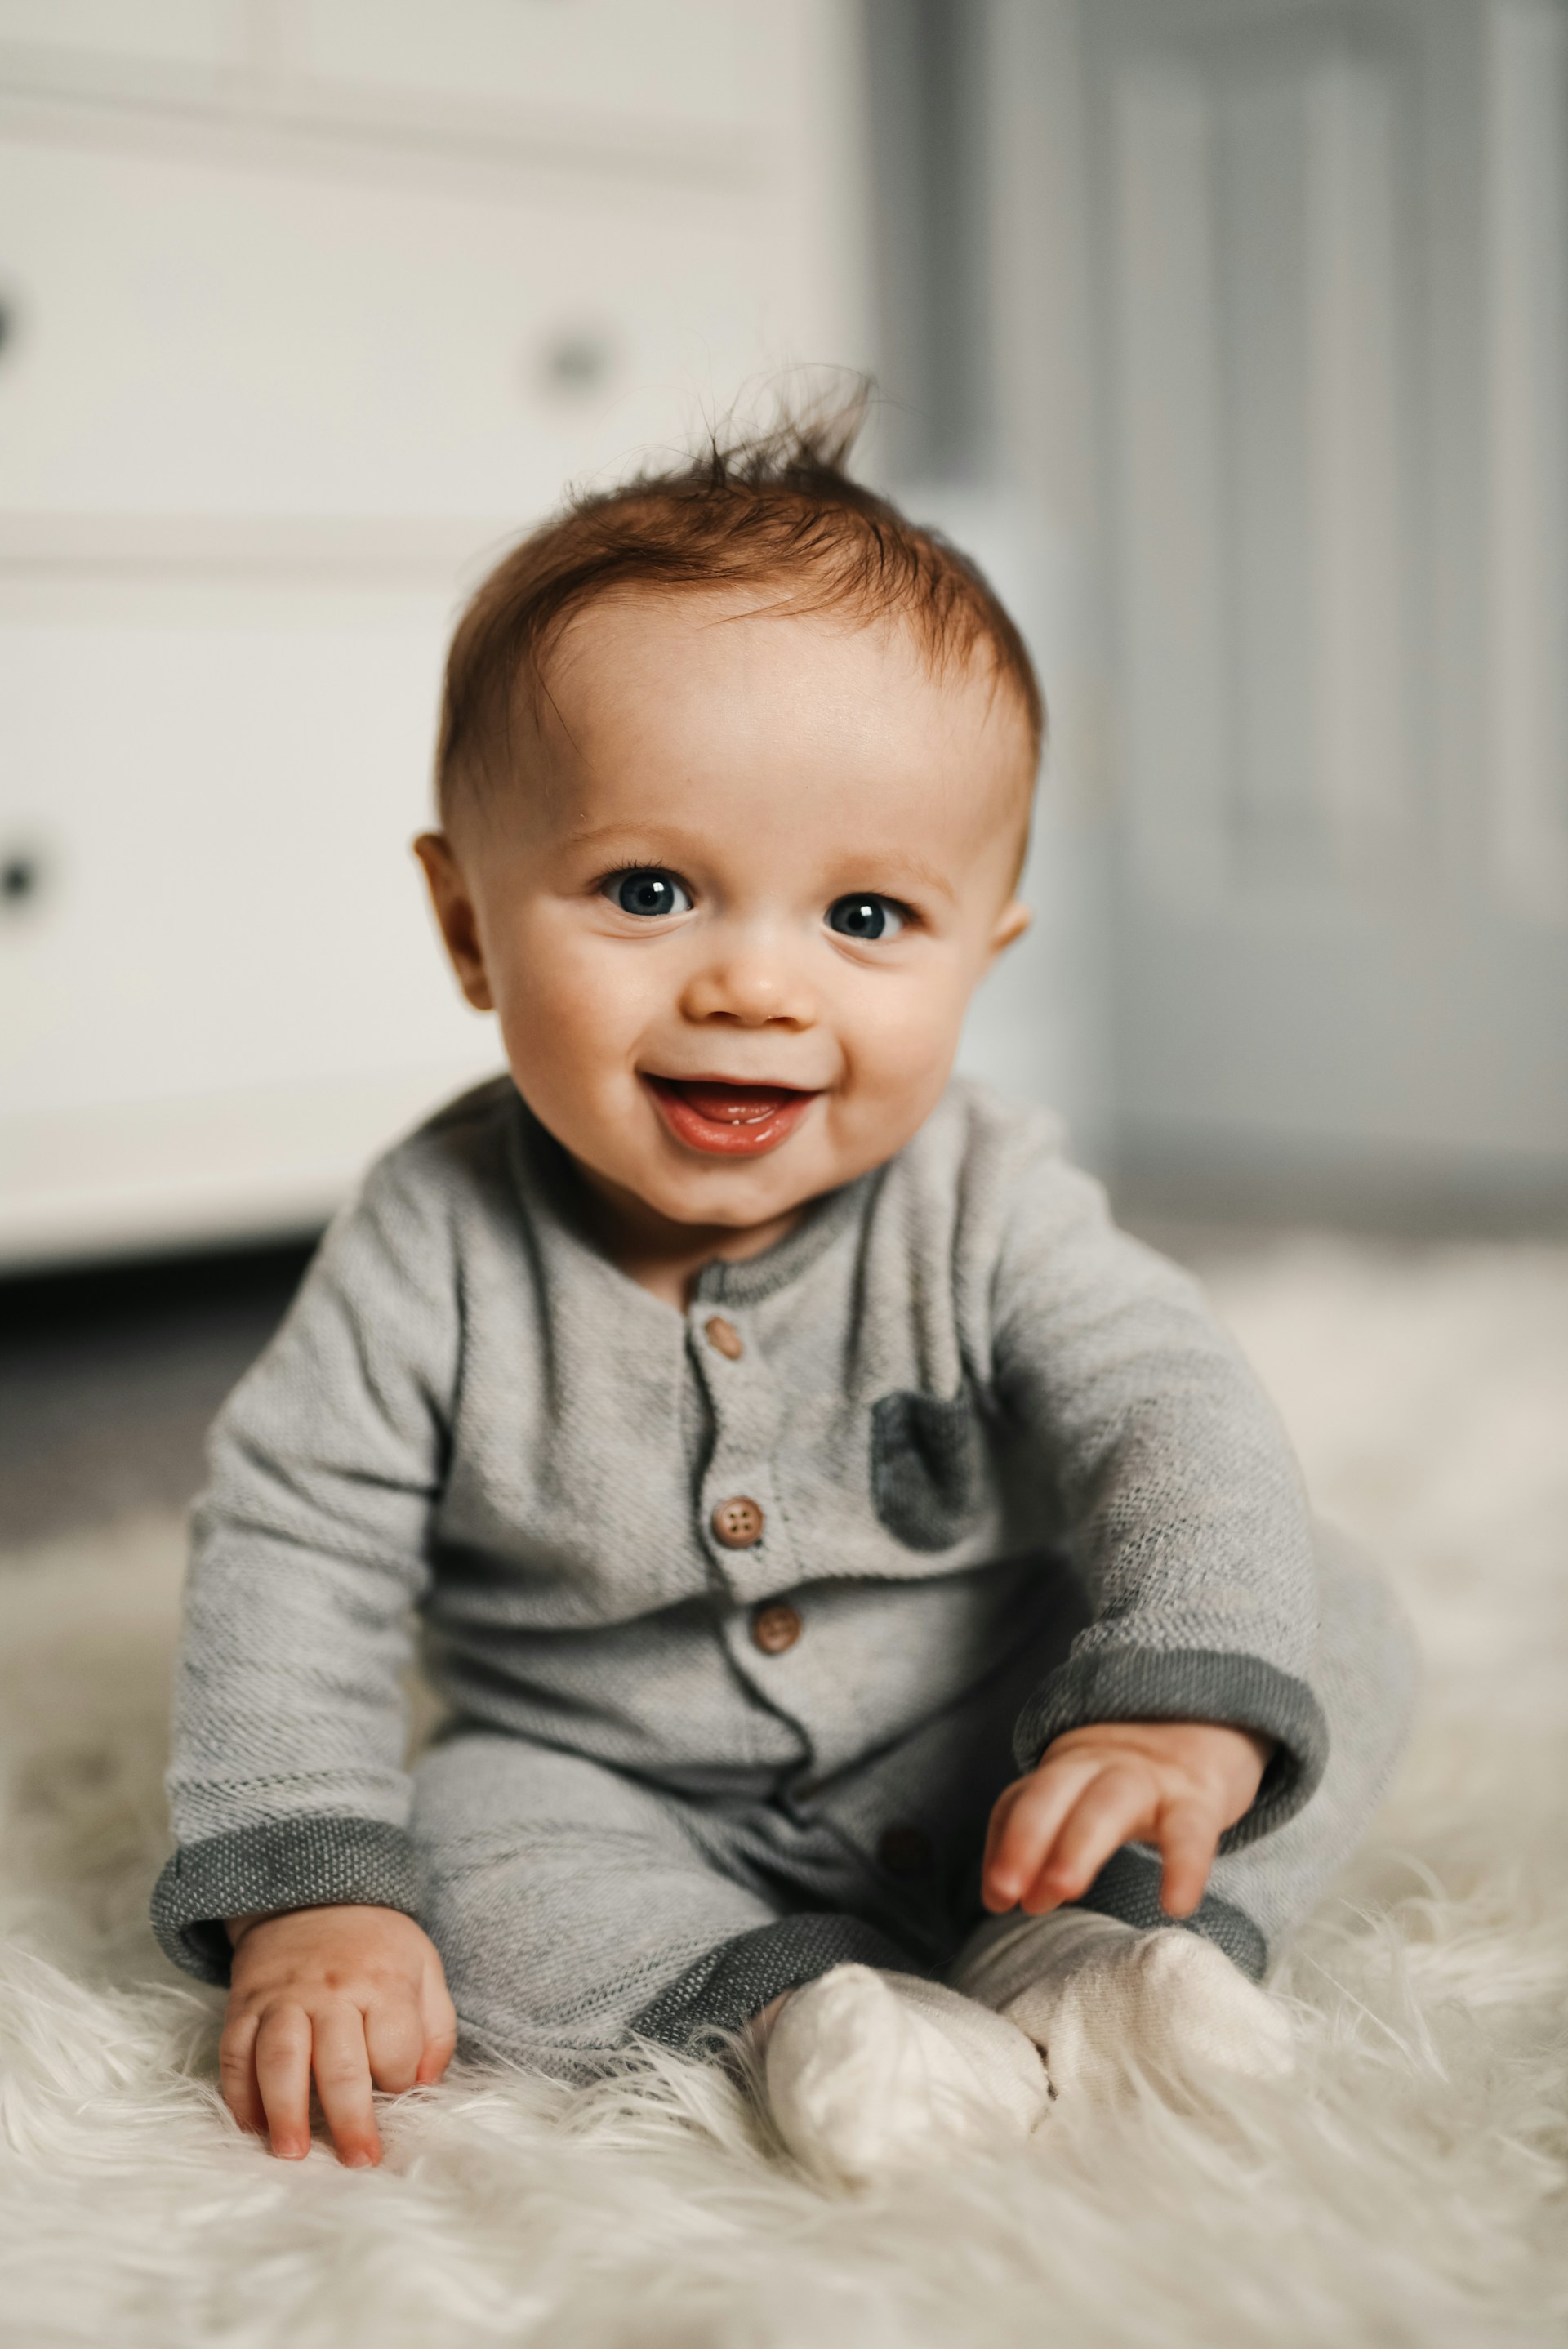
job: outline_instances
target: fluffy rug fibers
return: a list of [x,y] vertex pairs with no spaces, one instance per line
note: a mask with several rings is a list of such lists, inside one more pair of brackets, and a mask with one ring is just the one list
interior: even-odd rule
[[1418,1738],[1373,1840],[1287,1959],[1280,1986],[1296,2007],[1306,2056],[1301,2074],[1180,2115],[1153,2101],[1109,2119],[1056,2112],[1026,2154],[851,2199],[822,2194],[779,2162],[723,2075],[669,2059],[579,2094],[527,2077],[469,2075],[385,2109],[387,2161],[374,2174],[341,2170],[325,2146],[286,2168],[229,2124],[213,2085],[219,2000],[178,1981],[156,1952],[143,1920],[165,1833],[159,1781],[182,1537],[175,1522],[147,1519],[8,1557],[0,1566],[0,1710],[5,1752],[0,2078],[0,2336],[8,2342],[351,2349],[497,2343],[603,2349],[959,2349],[959,2344],[1374,2344],[1471,2349],[1561,2339],[1568,2312],[1568,1251],[1501,1247],[1401,1248],[1305,1238],[1218,1253],[1205,1265],[1213,1293],[1284,1407],[1320,1506],[1375,1545],[1398,1577],[1421,1632],[1429,1677]]

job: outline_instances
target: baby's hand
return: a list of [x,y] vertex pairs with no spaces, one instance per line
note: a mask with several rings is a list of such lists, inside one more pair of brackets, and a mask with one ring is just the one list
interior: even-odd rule
[[1054,1740],[1036,1769],[1004,1790],[992,1812],[983,1871],[983,1897],[987,1909],[1001,1913],[1018,1902],[1027,1914],[1040,1914],[1082,1895],[1115,1850],[1133,1839],[1157,1845],[1163,1859],[1161,1906],[1171,1917],[1187,1917],[1200,1903],[1222,1831],[1243,1816],[1254,1797],[1273,1745],[1267,1739],[1232,1727],[1187,1722],[1133,1722],[1085,1726]]
[[396,2092],[439,2079],[455,2046],[456,2017],[436,1947],[410,1917],[385,1908],[354,1905],[306,1909],[230,1923],[235,1943],[230,2000],[219,2055],[224,2099],[242,2127],[269,2136],[273,2153],[291,2160],[304,2158],[310,2147],[309,2097],[312,2076],[340,2159],[350,2168],[377,2164],[381,2157],[371,2085]]

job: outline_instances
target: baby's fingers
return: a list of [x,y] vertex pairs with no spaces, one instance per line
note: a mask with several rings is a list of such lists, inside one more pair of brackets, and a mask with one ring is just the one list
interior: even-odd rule
[[1099,1771],[1074,1806],[1045,1855],[1036,1878],[1023,1896],[1021,1905],[1027,1914],[1040,1914],[1087,1891],[1111,1854],[1150,1824],[1150,1788],[1142,1772],[1112,1768]]
[[383,1996],[372,2002],[365,2013],[364,2033],[371,2076],[378,2088],[399,2094],[412,2087],[418,2076],[425,2041],[425,2027],[411,1987],[392,1999]]
[[261,2136],[266,2133],[266,2117],[256,2078],[255,2052],[259,2024],[256,2015],[245,2013],[226,2022],[220,2044],[219,2062],[220,2082],[225,2103],[241,2128]]
[[1006,1788],[995,1803],[989,1819],[982,1865],[983,1896],[989,1906],[1006,1906],[1007,1900],[993,1900],[996,1867],[1011,1816],[1026,1782],[1018,1782]]
[[421,1984],[421,2011],[424,2042],[417,2075],[420,2084],[432,2085],[443,2076],[456,2050],[457,2017],[438,1959],[432,1956]]
[[365,2017],[356,2006],[337,2003],[319,2013],[315,2021],[313,2065],[320,2105],[341,2161],[347,2167],[371,2167],[380,2162],[381,2147],[375,2116]]
[[1161,1813],[1157,1838],[1163,1863],[1161,1900],[1165,1913],[1175,1918],[1188,1917],[1201,1903],[1217,1848],[1218,1828],[1209,1806],[1191,1802],[1171,1805]]
[[1030,1888],[1065,1819],[1099,1765],[1091,1758],[1062,1757],[1006,1789],[993,1811],[983,1872],[983,1899],[995,1912],[1008,1909]]
[[312,2030],[310,2016],[301,2005],[282,2005],[267,2009],[262,2017],[255,2039],[254,2064],[258,2092],[263,2105],[272,2151],[283,2159],[304,2159],[310,2147],[309,2105]]

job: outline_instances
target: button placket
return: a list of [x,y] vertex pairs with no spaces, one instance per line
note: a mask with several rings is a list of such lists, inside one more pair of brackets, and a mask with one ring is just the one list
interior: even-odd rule
[[696,1501],[699,1531],[733,1595],[741,1602],[763,1599],[793,1578],[789,1565],[791,1548],[772,1484],[771,1464],[779,1421],[779,1397],[754,1334],[737,1316],[735,1309],[711,1298],[696,1299],[689,1309],[690,1352],[707,1395],[713,1427],[713,1447]]
[[800,1769],[811,1765],[812,1737],[798,1712],[817,1678],[809,1628],[801,1607],[782,1595],[801,1578],[771,1474],[782,1409],[779,1385],[768,1368],[754,1321],[717,1298],[695,1303],[689,1316],[690,1350],[709,1401],[714,1442],[697,1504],[709,1550],[735,1604],[723,1624],[721,1637],[738,1676],[773,1717],[790,1723],[800,1735]]

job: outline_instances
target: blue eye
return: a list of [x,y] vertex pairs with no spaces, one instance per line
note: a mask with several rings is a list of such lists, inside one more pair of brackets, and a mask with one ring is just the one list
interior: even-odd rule
[[832,904],[826,917],[830,927],[842,936],[865,942],[892,938],[904,926],[904,915],[891,900],[877,895],[858,893],[843,895]]
[[673,874],[657,868],[637,868],[614,874],[604,885],[603,893],[622,910],[640,917],[655,918],[690,910],[693,901],[686,888]]

